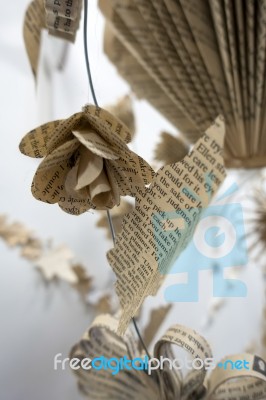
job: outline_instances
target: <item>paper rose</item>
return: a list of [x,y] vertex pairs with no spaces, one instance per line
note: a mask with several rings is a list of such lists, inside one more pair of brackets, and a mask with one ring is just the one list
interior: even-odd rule
[[68,119],[50,122],[31,131],[23,138],[20,144],[20,150],[23,154],[37,158],[44,157],[34,176],[32,184],[32,193],[35,198],[47,203],[58,203],[63,210],[71,214],[78,215],[90,209],[98,209],[102,210],[109,209],[120,203],[120,196],[130,195],[134,196],[138,187],[142,187],[150,182],[154,173],[151,167],[140,157],[129,149],[126,144],[130,141],[131,136],[126,126],[107,111],[91,105],[86,105],[81,112],[73,115]]

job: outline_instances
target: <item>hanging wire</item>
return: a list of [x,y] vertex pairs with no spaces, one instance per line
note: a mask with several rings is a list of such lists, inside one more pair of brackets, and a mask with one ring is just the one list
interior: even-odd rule
[[[89,82],[90,92],[91,92],[94,104],[98,107],[98,104],[94,88],[90,66],[88,50],[87,32],[88,20],[88,1],[84,0],[84,18],[83,35],[84,51],[86,67]],[[136,321],[134,317],[132,319],[134,327],[140,342],[148,358],[152,358],[151,357],[146,346],[138,328],[137,322]],[[112,238],[114,244],[115,246],[115,233],[114,226],[112,220],[111,215],[109,210],[107,210],[107,216],[110,229]]]

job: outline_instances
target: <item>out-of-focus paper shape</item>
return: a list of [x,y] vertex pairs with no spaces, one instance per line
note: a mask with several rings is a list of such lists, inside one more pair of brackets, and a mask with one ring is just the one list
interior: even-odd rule
[[119,303],[114,289],[113,280],[113,275],[107,282],[105,288],[96,288],[89,293],[87,297],[87,304],[95,309],[95,311],[97,314],[114,314],[118,312],[119,307]]
[[24,19],[23,32],[24,42],[33,73],[36,79],[41,43],[41,31],[47,27],[49,28],[49,33],[53,35],[69,41],[74,42],[80,19],[82,4],[82,0],[72,0],[68,1],[54,0],[32,0],[27,8]]
[[208,328],[213,325],[215,318],[220,310],[223,309],[226,304],[226,299],[224,298],[212,298],[209,305],[206,315],[204,318],[204,320],[202,322],[202,328],[204,329]]
[[24,41],[29,60],[31,65],[32,71],[36,78],[37,73],[41,41],[41,31],[45,26],[45,13],[43,0],[33,0],[29,5],[26,11],[24,19],[23,32]]
[[130,96],[129,95],[125,95],[120,99],[113,105],[107,106],[106,108],[110,113],[114,115],[124,123],[128,128],[128,129],[131,133],[132,140],[135,134],[135,117],[133,109],[132,100]]
[[225,166],[250,168],[266,166],[266,119],[265,115],[266,99],[265,71],[266,59],[265,23],[266,9],[264,0],[241,1],[199,0],[99,0],[99,5],[108,23],[104,48],[107,55],[117,68],[122,77],[126,79],[137,96],[146,99],[172,122],[191,142],[195,142],[201,134],[218,114],[224,115],[227,127],[225,141]]
[[[263,169],[260,175],[256,173],[256,178],[259,178],[252,189],[251,194],[247,193],[245,198],[249,201],[246,207],[248,213],[245,219],[245,223],[247,228],[246,237],[248,240],[249,246],[248,250],[250,259],[254,264],[260,268],[262,274],[263,292],[263,303],[262,307],[260,329],[259,334],[255,331],[255,336],[247,348],[253,348],[255,351],[260,353],[263,358],[266,358],[266,269],[265,264],[266,234],[266,177]],[[251,179],[247,181],[250,185]]]
[[74,284],[78,284],[78,277],[74,270],[71,262],[74,256],[72,252],[69,248],[64,245],[58,247],[47,251],[46,254],[43,254],[42,257],[35,261],[35,266],[40,269],[45,279],[50,280],[57,278],[61,279],[69,283]]
[[[266,377],[264,368],[266,364],[260,357],[245,353],[227,357],[220,361],[207,379],[205,368],[191,369],[185,376],[182,366],[183,358],[179,355],[177,360],[171,346],[181,348],[186,355],[186,359],[200,359],[203,363],[208,358],[212,358],[212,351],[207,341],[195,331],[182,325],[173,325],[155,345],[153,356],[158,359],[166,357],[172,361],[176,359],[175,364],[178,368],[169,368],[169,362],[164,362],[163,369],[156,369],[149,375],[146,367],[148,358],[139,353],[136,341],[132,333],[128,330],[122,338],[117,333],[118,321],[109,315],[101,315],[96,318],[81,340],[71,349],[70,359],[77,359],[75,366],[79,360],[79,367],[82,360],[88,359],[93,360],[97,358],[97,368],[86,369],[82,367],[73,371],[77,376],[80,390],[91,400],[97,399],[166,400],[227,400],[230,393],[234,393],[234,400],[245,399],[260,400],[264,398],[266,393]],[[250,366],[249,370],[240,369],[222,368],[223,364],[228,359],[233,361],[246,359]],[[130,363],[128,368],[119,368],[119,360],[125,360],[125,355],[128,360],[138,359],[134,362],[135,370]],[[115,358],[112,368],[99,368],[100,364],[104,365],[103,358],[107,361]]]
[[[79,381],[79,386],[82,392],[90,399],[133,399],[137,395],[139,399],[147,399],[151,398],[158,399],[158,387],[154,381],[141,371],[121,371],[116,375],[112,375],[110,370],[103,369],[99,370],[90,369],[89,371],[82,370],[76,371]],[[118,358],[126,356],[130,358],[138,357],[139,353],[137,348],[137,344],[131,332],[126,334],[122,340],[116,333],[117,325],[117,320],[109,315],[101,316],[97,317],[88,331],[77,345],[72,348],[70,357],[82,359],[87,357],[92,358],[102,355],[110,358],[114,356]],[[133,398],[133,392],[135,393]]]
[[[215,322],[218,317],[220,312],[227,306],[230,301],[228,297],[211,297],[207,311],[203,318],[201,323],[202,329],[207,329],[211,327]],[[235,282],[239,281],[239,277],[243,271],[242,266],[235,266],[237,267],[232,267],[225,272],[225,283],[224,292],[229,291],[228,292],[234,288]],[[220,274],[220,269],[217,264],[212,270],[212,274]]]
[[22,224],[18,222],[10,223],[7,222],[7,217],[4,215],[0,215],[0,237],[6,242],[8,246],[12,247],[25,245],[28,244],[32,237],[32,232],[29,230]]
[[[116,235],[120,233],[122,228],[122,224],[123,218],[126,214],[134,210],[134,205],[129,202],[123,199],[118,207],[114,207],[111,212],[112,221]],[[112,237],[107,216],[105,212],[101,212],[101,216],[96,225],[98,227],[106,229],[106,234],[108,239],[112,239]]]
[[157,145],[155,149],[154,155],[156,160],[164,163],[164,165],[168,165],[179,161],[187,155],[189,151],[189,146],[181,136],[174,136],[166,132],[162,132],[161,135],[160,141]]
[[41,254],[43,249],[42,242],[37,238],[33,232],[28,229],[25,225],[19,222],[15,222],[9,223],[6,215],[0,215],[0,238],[5,241],[6,244],[11,247],[20,247],[21,251],[20,253],[22,257],[32,260],[39,258]]
[[248,230],[247,236],[250,236],[250,245],[249,252],[255,260],[256,264],[263,264],[259,266],[262,268],[263,289],[264,303],[262,309],[261,323],[260,330],[260,337],[259,341],[256,341],[256,348],[260,350],[262,354],[262,356],[266,358],[266,270],[264,258],[266,246],[266,193],[265,188],[266,180],[263,176],[259,181],[259,187],[255,187],[250,197],[253,203],[252,208],[252,215],[247,218],[247,223],[250,223],[249,232]]
[[79,27],[81,15],[82,6],[83,0],[44,0],[44,3],[46,15],[46,26],[50,34],[73,42],[75,41],[76,33]]
[[167,305],[161,306],[156,308],[156,309],[151,310],[148,323],[145,328],[143,332],[143,342],[144,342],[146,346],[149,346],[152,341],[155,337],[158,330],[164,321],[172,307],[172,303]]
[[218,117],[214,123],[198,141],[189,154],[181,162],[162,167],[156,174],[149,188],[138,190],[135,210],[124,217],[122,231],[116,238],[115,247],[107,253],[108,260],[117,277],[116,288],[122,311],[119,329],[119,333],[124,333],[133,315],[134,316],[144,300],[149,295],[155,295],[164,278],[179,255],[185,248],[191,239],[202,211],[207,207],[211,199],[224,179],[225,175],[222,156],[224,133],[224,123],[222,118]]
[[22,257],[23,257],[29,260],[34,260],[40,258],[41,255],[43,250],[43,246],[42,243],[39,239],[35,238],[30,238],[27,243],[23,246],[20,253]]
[[[20,256],[30,261],[32,265],[38,268],[45,281],[50,281],[55,277],[60,280],[66,281],[79,292],[84,303],[88,305],[95,306],[87,301],[87,295],[92,289],[92,277],[88,276],[86,269],[82,264],[74,264],[72,260],[74,256],[68,247],[63,245],[57,248],[54,248],[50,240],[44,241],[37,237],[35,233],[28,229],[25,225],[20,222],[9,222],[7,216],[0,214],[0,238],[10,247],[16,247],[20,249]],[[114,311],[114,309],[110,309],[110,313]]]
[[112,313],[112,309],[111,298],[110,294],[106,294],[106,295],[101,296],[95,306],[96,310],[98,314],[108,314]]
[[144,188],[146,184],[151,182],[154,172],[148,163],[128,148],[126,144],[130,141],[131,136],[126,126],[107,111],[91,105],[86,105],[81,112],[73,115],[66,120],[52,122],[39,127],[28,133],[22,140],[20,144],[21,152],[31,157],[45,157],[39,166],[33,179],[32,188],[32,194],[37,199],[50,204],[58,203],[61,208],[66,212],[74,215],[78,215],[90,209],[106,210],[120,204],[120,196],[135,196],[137,188]]
[[[266,287],[264,290],[264,295],[265,303],[263,308],[262,319],[262,326],[261,333],[262,331],[261,338],[261,343],[262,355],[265,359],[266,357]],[[266,279],[264,275],[264,280]]]
[[247,218],[247,223],[250,227],[246,237],[250,237],[250,242],[249,252],[254,254],[258,261],[264,253],[266,248],[266,192],[264,187],[262,186],[266,183],[261,180],[260,183],[260,187],[254,187],[252,192],[250,196],[250,200],[252,200],[252,215]]
[[77,289],[81,296],[84,301],[85,303],[88,292],[92,290],[92,277],[88,276],[86,271],[84,267],[80,264],[75,264],[71,267],[74,273],[77,277],[77,281],[73,286]]
[[132,90],[137,97],[141,99],[146,99],[156,108],[174,125],[179,127],[180,131],[188,133],[195,136],[195,130],[197,136],[198,132],[193,125],[180,111],[167,95],[163,92],[158,84],[139,62],[127,49],[122,41],[117,38],[109,24],[106,24],[104,39],[104,51],[112,63],[117,67],[118,71],[123,78],[127,80],[130,85]]

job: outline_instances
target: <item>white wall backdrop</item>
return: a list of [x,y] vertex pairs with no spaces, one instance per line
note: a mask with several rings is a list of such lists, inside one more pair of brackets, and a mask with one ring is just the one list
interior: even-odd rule
[[[57,205],[46,205],[33,199],[30,190],[32,177],[39,161],[28,158],[19,153],[18,144],[25,133],[41,123],[54,119],[63,118],[80,110],[83,105],[92,99],[88,96],[88,84],[83,56],[82,37],[82,26],[79,30],[75,46],[70,46],[67,63],[63,73],[54,68],[63,46],[44,33],[39,86],[37,91],[24,47],[22,36],[22,24],[27,0],[14,0],[8,3],[1,0],[0,29],[1,138],[0,155],[0,214],[8,214],[11,219],[23,222],[44,239],[51,238],[55,244],[66,243],[94,277],[96,287],[104,287],[111,273],[104,254],[113,244],[105,239],[104,231],[96,228],[97,214],[89,212],[79,217],[70,216],[62,212]],[[78,393],[74,376],[68,371],[53,371],[53,360],[55,353],[62,353],[67,356],[70,348],[81,336],[93,317],[92,312],[84,307],[75,291],[64,284],[45,286],[37,273],[28,262],[20,258],[17,250],[11,250],[0,240],[0,398],[7,400],[75,400],[82,398]],[[262,290],[262,284],[258,268],[254,266],[241,276],[248,286],[248,297],[243,299],[228,299],[228,305],[220,313],[215,324],[209,329],[203,328],[202,324],[212,293],[212,282],[210,273],[204,270],[200,275],[200,302],[176,304],[161,329],[160,334],[171,324],[178,323],[187,324],[200,331],[210,340],[216,358],[243,350],[250,340],[258,336]],[[104,21],[98,9],[96,0],[90,0],[89,5],[89,26],[88,39],[93,78],[99,105],[110,104],[129,91],[127,84],[121,80],[103,53],[102,44]],[[174,133],[174,128],[145,102],[135,99],[134,106],[137,118],[137,135],[132,147],[151,163],[152,152],[161,130],[169,130]],[[146,300],[144,307],[143,324],[146,320],[149,308],[164,301],[162,289],[158,297]],[[44,60],[51,69],[51,80],[47,80],[44,68]],[[177,277],[168,276],[167,284]],[[226,187],[235,178],[231,177],[225,184]]]

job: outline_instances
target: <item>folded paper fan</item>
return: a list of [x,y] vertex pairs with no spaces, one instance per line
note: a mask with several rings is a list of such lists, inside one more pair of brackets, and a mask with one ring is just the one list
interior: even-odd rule
[[227,167],[241,167],[248,168],[266,166],[266,135],[264,135],[266,120],[264,110],[266,105],[265,64],[266,47],[265,34],[266,0],[243,1],[231,0],[112,0],[99,0],[99,5],[108,22],[108,32],[105,36],[105,51],[109,58],[116,66],[119,72],[129,83],[138,96],[146,99],[175,125],[191,142],[195,142],[217,114],[223,114],[226,122],[225,161]]

